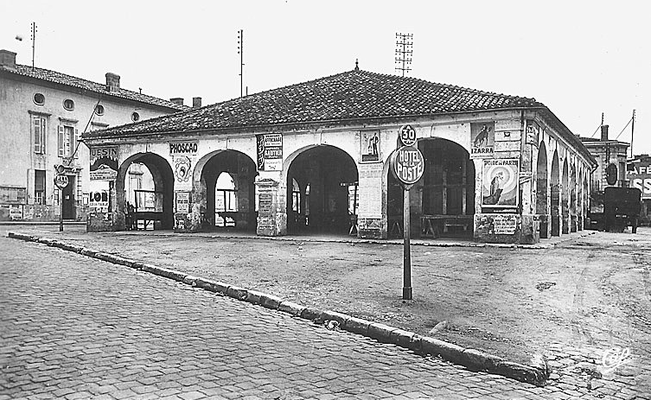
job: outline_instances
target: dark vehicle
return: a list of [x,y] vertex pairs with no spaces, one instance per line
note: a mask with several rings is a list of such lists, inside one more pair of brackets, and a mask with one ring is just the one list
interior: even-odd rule
[[612,232],[623,232],[629,224],[632,228],[632,233],[636,233],[638,225],[641,208],[641,191],[636,188],[607,187],[604,192],[604,230]]

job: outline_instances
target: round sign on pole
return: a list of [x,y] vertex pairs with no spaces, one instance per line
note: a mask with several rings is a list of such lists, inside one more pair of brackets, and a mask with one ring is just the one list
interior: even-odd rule
[[67,187],[68,183],[69,185],[68,175],[58,174],[55,177],[54,182],[56,186],[60,189]]
[[403,146],[413,146],[416,141],[416,132],[414,128],[410,125],[405,125],[400,128],[399,135],[399,139]]
[[425,164],[423,155],[418,148],[411,146],[404,146],[397,150],[393,155],[391,159],[391,170],[394,175],[403,185],[406,191],[423,177]]

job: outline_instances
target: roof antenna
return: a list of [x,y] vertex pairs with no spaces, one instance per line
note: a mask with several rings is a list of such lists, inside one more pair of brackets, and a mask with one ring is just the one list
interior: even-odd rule
[[243,84],[244,78],[243,74],[244,64],[244,30],[238,30],[238,53],[240,56],[240,98],[243,97],[244,92],[243,87],[244,89],[244,82]]
[[397,64],[395,68],[396,71],[402,71],[402,76],[404,77],[406,72],[411,71],[410,65],[412,61],[413,51],[413,34],[408,34],[396,33],[396,38],[395,63]]
[[356,57],[355,66],[355,71],[359,71],[358,59]]
[[36,23],[32,21],[31,28],[32,50],[32,71],[34,71],[35,67],[35,41],[37,29]]

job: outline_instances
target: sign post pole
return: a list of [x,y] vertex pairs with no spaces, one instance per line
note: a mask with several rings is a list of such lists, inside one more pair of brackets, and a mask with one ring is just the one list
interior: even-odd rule
[[406,125],[400,128],[399,135],[399,147],[393,155],[390,161],[392,165],[390,169],[395,177],[401,182],[403,189],[403,237],[404,241],[403,252],[403,300],[412,300],[411,256],[410,249],[410,218],[410,189],[421,179],[424,172],[424,158],[422,154],[415,145],[416,141],[416,132],[410,125]]
[[66,174],[65,176],[66,167],[59,165],[55,165],[55,169],[57,173],[54,180],[55,186],[59,187],[60,197],[59,195],[60,206],[59,227],[59,231],[62,232],[63,230],[63,224],[64,202],[64,198],[63,189],[70,183]]
[[403,300],[412,300],[411,268],[410,239],[410,192],[408,188],[403,189],[404,207],[403,217],[404,221],[404,228],[403,233],[404,239],[403,258]]

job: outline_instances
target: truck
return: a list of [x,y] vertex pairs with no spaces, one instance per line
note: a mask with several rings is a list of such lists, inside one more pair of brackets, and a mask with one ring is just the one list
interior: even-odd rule
[[639,222],[641,207],[641,191],[637,188],[609,187],[604,190],[603,203],[603,230],[610,232],[622,232],[630,225],[632,228],[632,233],[636,233]]

